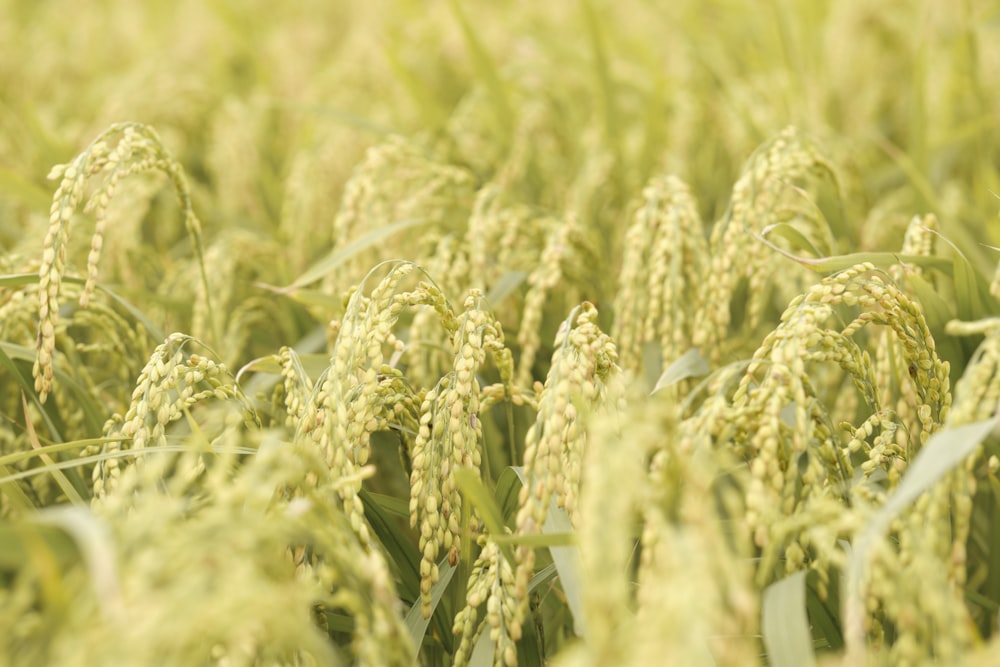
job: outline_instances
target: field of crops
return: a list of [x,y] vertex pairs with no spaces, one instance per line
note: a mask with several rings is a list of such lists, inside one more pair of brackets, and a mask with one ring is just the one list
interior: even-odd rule
[[988,0],[684,0],[422,1],[0,0],[0,640],[0,666],[475,665],[1000,665],[1000,6]]

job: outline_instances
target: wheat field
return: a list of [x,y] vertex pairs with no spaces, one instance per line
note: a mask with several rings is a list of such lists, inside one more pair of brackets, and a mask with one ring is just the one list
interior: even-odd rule
[[988,665],[1000,663],[1000,131],[1000,7],[987,0],[766,0],[483,2],[479,0],[320,2],[0,0],[0,617],[0,665],[557,665]]

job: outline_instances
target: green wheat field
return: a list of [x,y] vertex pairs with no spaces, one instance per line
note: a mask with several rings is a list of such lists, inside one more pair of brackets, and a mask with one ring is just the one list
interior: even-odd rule
[[365,665],[741,666],[1000,665],[1000,6],[990,0],[597,0],[135,1],[0,0],[0,666]]

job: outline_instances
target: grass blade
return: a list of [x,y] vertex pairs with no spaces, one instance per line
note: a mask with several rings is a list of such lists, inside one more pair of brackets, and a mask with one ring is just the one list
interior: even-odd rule
[[479,76],[484,82],[493,100],[497,118],[505,135],[504,140],[511,135],[514,125],[514,112],[507,95],[507,91],[494,60],[480,40],[464,11],[459,0],[450,0],[449,7],[459,25],[474,68]]
[[692,348],[675,361],[665,370],[657,381],[651,393],[654,394],[664,388],[691,377],[701,377],[707,375],[711,370],[706,359],[701,354],[697,348]]
[[[404,621],[415,647],[419,647],[422,643],[431,620],[423,617],[421,600],[417,599],[406,614]],[[436,610],[443,595],[455,574],[456,568],[451,566],[445,558],[439,565],[439,579],[431,589],[431,610]]]
[[839,616],[840,601],[839,590],[840,576],[835,572],[831,573],[830,581],[827,587],[826,599],[822,598],[816,585],[818,578],[817,573],[811,572],[807,578],[807,587],[806,604],[809,620],[813,628],[813,635],[819,641],[825,640],[827,648],[833,650],[841,650],[844,645]]
[[51,525],[20,522],[0,522],[0,572],[16,572],[37,559],[36,549],[44,547],[59,564],[64,567],[80,558],[79,547],[64,530]]
[[[56,465],[54,459],[47,453],[43,451],[43,447],[39,441],[32,422],[28,402],[25,393],[21,393],[22,407],[25,418],[25,426],[30,444],[44,463],[50,466]],[[83,505],[84,501],[80,490],[72,483],[63,471],[53,467],[51,472],[54,479],[66,497],[75,505]],[[76,482],[82,488],[82,481],[77,474]]]
[[490,290],[486,298],[487,302],[494,308],[517,289],[524,281],[527,277],[527,273],[523,271],[515,271],[506,272]]
[[767,587],[763,592],[762,611],[762,632],[769,662],[772,667],[809,667],[815,664],[808,619],[806,613],[806,571],[799,571]]
[[119,587],[117,561],[110,529],[86,507],[56,507],[41,511],[35,521],[39,524],[57,526],[61,528],[72,537],[84,559],[102,613],[110,619],[119,622],[124,620],[124,608]]
[[903,254],[888,252],[863,252],[816,258],[801,257],[789,252],[769,241],[762,235],[750,230],[751,235],[774,251],[818,273],[831,273],[849,268],[863,262],[869,262],[880,268],[884,268],[905,263],[938,270],[948,275],[952,274],[952,262],[945,258],[933,256]]
[[[454,475],[456,483],[459,489],[477,511],[484,522],[489,533],[498,536],[505,534],[505,526],[504,519],[496,500],[488,491],[476,472],[464,468],[455,471]],[[500,548],[508,562],[514,562],[514,554],[510,544],[500,544]]]
[[412,600],[419,598],[419,557],[412,542],[388,511],[383,506],[378,497],[363,489],[360,496],[365,508],[365,515],[382,545],[393,556],[389,562],[398,565],[396,573],[399,578],[402,594]]
[[4,343],[0,343],[0,365],[6,368],[11,374],[23,393],[31,398],[32,402],[38,410],[51,438],[58,442],[62,440],[61,432],[64,426],[59,417],[57,410],[53,405],[43,406],[35,393],[33,384],[26,375],[21,373],[13,359],[19,359],[22,363],[29,364],[34,358],[34,351],[27,347]]
[[882,537],[893,520],[909,505],[976,450],[982,442],[998,425],[998,419],[995,418],[955,427],[946,428],[934,434],[908,467],[897,487],[871,519],[854,545],[848,565],[846,596],[844,607],[845,637],[849,654],[863,651],[864,637],[863,619],[865,614],[862,593],[862,576],[869,552]]
[[[583,611],[582,583],[580,575],[577,546],[550,546],[549,550],[558,573],[561,585],[574,620],[574,632],[581,637],[586,637],[586,621]],[[550,502],[550,506],[541,532],[546,535],[573,533],[573,527],[566,511],[558,506],[554,498]],[[523,467],[513,467],[523,485],[527,482]]]
[[352,241],[342,248],[336,249],[311,267],[290,285],[282,288],[276,287],[262,283],[255,283],[260,287],[282,294],[289,294],[324,277],[332,271],[361,252],[373,246],[388,237],[403,230],[423,224],[428,224],[429,220],[422,218],[414,218],[400,221],[375,229]]

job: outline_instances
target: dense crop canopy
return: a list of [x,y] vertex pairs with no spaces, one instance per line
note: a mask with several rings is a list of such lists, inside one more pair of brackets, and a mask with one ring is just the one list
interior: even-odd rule
[[102,2],[0,0],[0,430],[0,665],[629,665],[994,664],[1000,660],[1000,532],[994,529],[1000,494],[1000,288],[998,210],[1000,17],[990,2],[560,0],[546,3],[430,2]]

